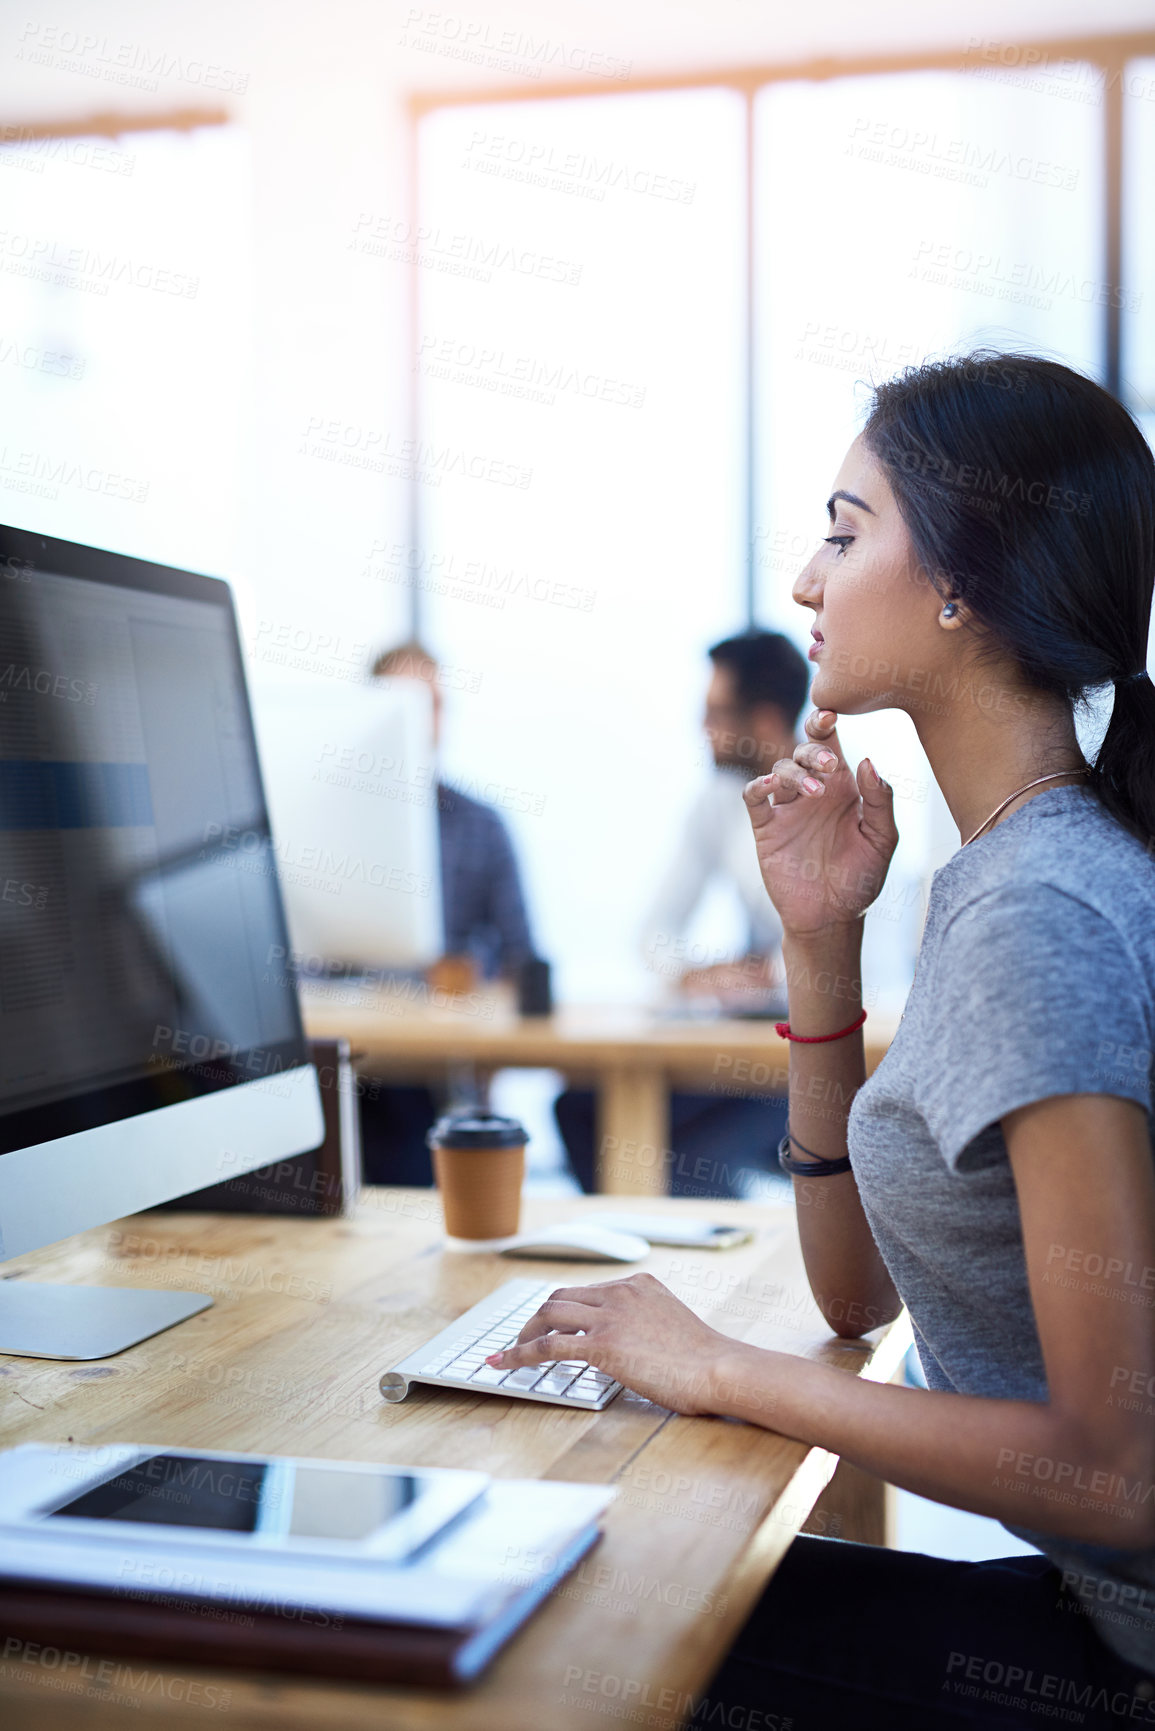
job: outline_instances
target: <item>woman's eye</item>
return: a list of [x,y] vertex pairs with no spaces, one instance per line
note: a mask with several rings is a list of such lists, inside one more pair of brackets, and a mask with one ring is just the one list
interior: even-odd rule
[[834,544],[838,549],[839,555],[843,554],[846,548],[855,538],[851,535],[824,537],[826,544]]

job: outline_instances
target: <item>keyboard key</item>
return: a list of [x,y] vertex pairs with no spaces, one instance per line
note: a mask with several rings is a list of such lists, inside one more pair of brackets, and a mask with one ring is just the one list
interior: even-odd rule
[[573,1386],[576,1393],[595,1396],[601,1393],[612,1383],[613,1379],[601,1376],[596,1373],[585,1372],[579,1377]]
[[556,1369],[545,1374],[537,1385],[537,1392],[555,1395],[563,1393],[575,1380],[575,1374],[572,1370],[560,1371]]
[[542,1372],[540,1366],[529,1366],[508,1374],[503,1388],[507,1390],[511,1389],[528,1390],[532,1389],[541,1378]]
[[510,1375],[508,1371],[484,1365],[473,1373],[469,1380],[473,1383],[487,1387],[495,1387],[502,1383]]

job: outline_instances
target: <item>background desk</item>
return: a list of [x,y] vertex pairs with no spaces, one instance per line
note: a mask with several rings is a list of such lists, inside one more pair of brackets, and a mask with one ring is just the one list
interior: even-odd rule
[[[783,1095],[787,1085],[788,1044],[776,1035],[773,1022],[731,1019],[667,1020],[632,1006],[562,1008],[551,1017],[521,1018],[504,995],[472,994],[457,1001],[459,1007],[436,1008],[384,990],[362,995],[338,983],[328,990],[308,989],[301,994],[308,1032],[314,1038],[348,1037],[362,1072],[398,1080],[442,1079],[454,1065],[471,1064],[491,1070],[508,1066],[558,1069],[572,1082],[592,1081],[599,1096],[598,1189],[621,1194],[663,1194],[668,1190],[669,1098],[672,1087],[729,1095]],[[867,1071],[872,1073],[889,1044],[895,1024],[872,1016],[865,1026]]]
[[[209,1311],[110,1360],[82,1365],[0,1357],[0,1444],[63,1439],[267,1450],[343,1459],[485,1468],[498,1475],[613,1483],[618,1489],[599,1545],[467,1694],[458,1697],[131,1664],[134,1679],[69,1692],[76,1676],[15,1655],[0,1659],[0,1722],[13,1731],[124,1731],[124,1727],[224,1724],[237,1731],[589,1731],[603,1697],[591,1674],[619,1680],[656,1730],[675,1726],[708,1680],[835,1469],[835,1457],[744,1424],[679,1416],[625,1393],[600,1415],[416,1386],[405,1404],[387,1406],[377,1394],[378,1373],[505,1279],[534,1271],[559,1282],[612,1277],[607,1269],[444,1254],[437,1199],[425,1191],[373,1190],[351,1219],[295,1221],[251,1217],[142,1215],[4,1265],[7,1277],[200,1288],[218,1297]],[[815,1357],[879,1381],[892,1376],[910,1337],[903,1322],[862,1344],[832,1341],[808,1294],[791,1209],[712,1202],[710,1212],[759,1227],[756,1243],[728,1253],[653,1252],[646,1264],[730,1336]],[[604,1209],[601,1199],[528,1202],[526,1224]],[[205,1684],[229,1693],[227,1716],[205,1708]],[[665,1200],[654,1206],[692,1212],[702,1205]]]

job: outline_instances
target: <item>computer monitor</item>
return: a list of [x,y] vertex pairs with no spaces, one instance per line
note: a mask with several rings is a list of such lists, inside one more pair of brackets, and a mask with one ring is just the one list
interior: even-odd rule
[[333,963],[345,969],[415,969],[437,960],[444,950],[435,759],[430,692],[420,681],[405,678],[355,684],[331,678],[315,685],[272,686],[254,692],[254,711],[293,952],[303,972],[316,972]]
[[[320,1144],[323,1134],[321,1103],[286,955],[287,936],[230,592],[223,580],[0,527],[0,1261]],[[103,1357],[207,1307],[207,1295],[0,1280],[0,1353],[72,1358]],[[248,838],[243,852],[225,844],[238,833]]]

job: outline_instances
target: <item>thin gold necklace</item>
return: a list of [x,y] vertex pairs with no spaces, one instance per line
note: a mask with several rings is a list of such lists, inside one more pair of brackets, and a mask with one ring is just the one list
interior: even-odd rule
[[1028,783],[1011,793],[997,806],[977,829],[960,846],[967,846],[983,832],[1005,808],[1024,793],[1047,782],[1072,776],[1088,774],[1088,767],[1065,771],[1053,772]]

